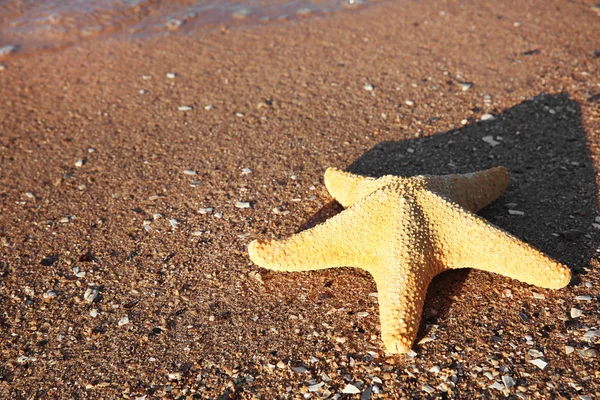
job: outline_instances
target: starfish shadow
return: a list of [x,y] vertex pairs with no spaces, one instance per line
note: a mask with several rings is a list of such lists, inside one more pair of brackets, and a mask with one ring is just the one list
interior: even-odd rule
[[[600,232],[592,226],[597,213],[597,191],[594,168],[587,146],[585,132],[582,125],[580,105],[565,94],[551,95],[544,94],[523,102],[503,112],[493,120],[475,122],[458,129],[423,138],[379,143],[351,164],[346,170],[361,175],[377,177],[389,174],[404,176],[431,174],[465,173],[497,166],[505,166],[509,171],[510,183],[505,195],[478,213],[489,221],[579,272],[590,259],[600,240]],[[453,299],[460,292],[470,270],[448,271],[436,277],[430,287],[423,315],[425,323],[433,315],[446,315]],[[339,206],[331,203],[322,208],[304,227],[310,227],[339,210]],[[511,214],[509,209],[520,211],[525,215]],[[436,295],[443,290],[445,295]]]

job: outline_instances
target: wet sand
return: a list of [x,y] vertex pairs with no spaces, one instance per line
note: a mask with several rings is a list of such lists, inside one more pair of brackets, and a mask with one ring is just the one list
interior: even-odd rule
[[[594,398],[600,396],[598,230],[598,167],[600,163],[600,30],[592,2],[445,2],[397,2],[313,19],[248,28],[216,29],[191,37],[163,37],[140,41],[90,40],[58,52],[1,60],[0,161],[0,398],[319,398],[341,394],[341,398],[517,398]],[[286,237],[342,210],[325,191],[321,175],[329,165],[368,175],[467,172],[498,165],[506,166],[512,179],[508,191],[480,215],[574,269],[573,284],[560,291],[545,290],[484,272],[467,270],[444,273],[432,282],[413,356],[386,356],[380,337],[376,288],[369,274],[350,268],[290,274],[262,270],[251,263],[245,248],[253,238]],[[237,201],[250,202],[250,208],[236,208]],[[543,370],[531,360],[547,362]]]

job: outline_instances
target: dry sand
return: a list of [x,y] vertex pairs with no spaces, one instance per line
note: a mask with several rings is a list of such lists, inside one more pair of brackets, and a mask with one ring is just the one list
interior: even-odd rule
[[[517,398],[596,398],[600,396],[599,316],[600,282],[597,168],[600,164],[600,20],[590,1],[429,1],[385,3],[359,11],[249,28],[217,29],[190,37],[178,36],[137,41],[91,40],[60,51],[1,61],[0,88],[0,398],[319,398],[356,388],[362,395],[342,394],[341,398]],[[368,175],[466,172],[497,165],[507,166],[512,178],[508,191],[481,215],[578,271],[570,287],[552,292],[480,271],[447,272],[434,280],[429,292],[414,357],[386,355],[381,342],[374,282],[366,273],[350,268],[295,274],[275,273],[253,266],[246,253],[247,242],[257,237],[285,237],[340,211],[322,186],[324,168],[333,165]],[[249,201],[251,208],[235,208],[236,201]],[[544,370],[529,361],[545,359]],[[479,121],[484,114],[496,116],[493,120]],[[573,319],[571,308],[583,311]]]

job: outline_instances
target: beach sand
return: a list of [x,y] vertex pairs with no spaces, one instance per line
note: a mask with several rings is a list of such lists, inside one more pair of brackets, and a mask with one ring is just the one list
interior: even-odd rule
[[[202,398],[225,399],[320,398],[446,398],[600,398],[599,314],[600,282],[597,168],[600,164],[600,17],[590,1],[426,1],[395,2],[314,18],[249,27],[217,28],[195,35],[160,37],[134,41],[103,39],[85,41],[62,50],[0,60],[0,218],[0,397],[13,399],[54,398]],[[248,258],[246,247],[253,238],[286,237],[341,211],[323,187],[323,172],[330,165],[371,176],[468,172],[499,165],[505,166],[512,177],[508,191],[480,215],[576,270],[572,285],[559,291],[545,290],[485,272],[466,270],[443,273],[430,286],[414,355],[386,355],[380,336],[376,288],[369,274],[348,267],[307,273],[278,273],[257,268]],[[236,208],[237,201],[250,202],[250,208]]]

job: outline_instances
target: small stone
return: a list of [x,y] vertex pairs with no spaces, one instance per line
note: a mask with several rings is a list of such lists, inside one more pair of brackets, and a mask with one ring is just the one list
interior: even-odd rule
[[215,108],[213,104],[209,104],[204,107],[206,111],[207,110],[211,110]]
[[467,119],[463,119],[460,121],[461,125],[465,125],[469,122],[468,121]]
[[52,290],[48,290],[43,294],[43,298],[46,299],[53,299],[57,297],[57,293]]
[[243,118],[244,116],[244,114],[240,112],[237,112],[236,111],[235,116],[239,118]]
[[415,104],[414,101],[410,100],[406,100],[405,103],[405,104],[409,106],[413,106]]
[[364,87],[364,89],[368,91],[372,91],[374,90],[374,86],[370,84],[365,84]]
[[437,365],[433,366],[433,367],[429,369],[429,372],[436,373],[436,374],[440,372],[441,368],[439,365]]
[[514,386],[515,384],[515,382],[513,378],[509,376],[502,376],[502,381],[505,387],[508,389]]
[[99,290],[97,287],[89,287],[85,292],[83,296],[84,300],[88,303],[90,304],[92,303],[98,298]]
[[276,364],[277,368],[282,369],[284,369],[288,366],[282,361],[280,361]]
[[502,391],[504,390],[505,386],[502,384],[498,382],[494,382],[491,386],[490,384],[490,388],[495,389]]
[[216,212],[215,214],[214,212],[214,217],[219,218],[219,219],[223,217],[221,216],[223,216],[221,212]]
[[588,295],[579,295],[575,297],[576,300],[585,301],[591,301],[592,299],[592,297]]
[[14,52],[18,51],[19,47],[18,45],[6,45],[8,46],[0,47],[0,57],[6,56]]
[[370,314],[367,312],[358,312],[357,315],[358,317],[363,318],[368,316]]
[[427,336],[423,338],[417,343],[420,345],[434,341],[434,338]]
[[534,359],[528,361],[533,364],[542,370],[544,370],[548,363],[541,359]]
[[169,30],[173,31],[177,30],[182,26],[184,22],[178,19],[169,19],[165,25]]
[[418,355],[417,354],[414,350],[409,350],[406,354],[407,357],[410,358],[414,358]]
[[213,212],[214,210],[214,208],[210,207],[204,207],[206,208],[201,208],[197,211],[201,214],[208,214]]
[[570,346],[566,345],[568,346],[565,346],[565,352],[567,355],[571,354],[575,350],[574,347]]
[[190,106],[179,106],[178,109],[180,111],[191,111],[193,108]]
[[473,87],[473,83],[471,82],[458,82],[458,85],[461,87],[462,91],[466,91]]
[[98,310],[96,309],[92,309],[89,314],[92,318],[96,318],[98,315]]
[[172,72],[168,72],[167,74],[166,72],[166,77],[170,79],[174,79],[176,76],[176,74]]
[[486,113],[480,117],[481,122],[482,121],[487,121],[494,120],[495,118],[492,114]]
[[434,388],[427,384],[423,384],[421,389],[429,394],[433,393],[435,390]]
[[597,356],[598,354],[598,350],[594,348],[589,348],[585,350],[584,350],[582,355],[587,358],[593,358]]
[[319,390],[319,389],[325,385],[325,383],[323,382],[319,382],[321,383],[311,385],[308,387],[308,391],[311,392],[315,392]]
[[583,311],[581,309],[575,308],[571,308],[570,313],[571,318],[574,319],[580,317],[582,314],[583,316]]
[[75,162],[75,167],[80,168],[78,167],[82,167],[84,164],[84,160],[82,159],[80,159]]
[[118,322],[118,326],[120,327],[125,325],[129,323],[129,319],[128,316],[123,316]]
[[491,372],[487,371],[484,373],[484,377],[485,376],[490,380],[494,380],[495,378],[493,374]]
[[171,380],[180,380],[182,376],[181,372],[173,372],[168,374],[168,378]]
[[186,175],[190,175],[191,176],[196,175],[196,171],[188,169],[187,169],[182,172]]
[[543,294],[538,293],[534,292],[532,292],[532,297],[535,299],[545,299],[545,295]]
[[253,171],[249,168],[243,168],[242,171],[242,175],[247,175],[251,173]]
[[22,364],[28,361],[29,359],[29,357],[25,356],[21,356],[17,358],[17,362],[21,364]]
[[237,201],[235,204],[235,207],[238,208],[250,208],[251,206],[250,202]]
[[177,228],[177,227],[179,223],[176,219],[170,219],[169,222],[174,229]]
[[517,215],[522,216],[526,214],[522,211],[510,209],[509,208],[508,213],[511,215]]
[[345,388],[342,391],[342,393],[347,394],[358,394],[362,392],[357,388],[357,387],[352,384],[347,384]]
[[493,136],[489,135],[488,136],[482,137],[482,140],[487,143],[493,147],[494,147],[500,144],[500,142],[495,140],[494,140]]
[[543,352],[541,352],[535,349],[531,349],[528,351],[528,355],[533,358],[540,358],[544,356]]
[[296,373],[305,373],[309,371],[304,367],[302,366],[296,366],[298,367],[291,367],[291,370]]

